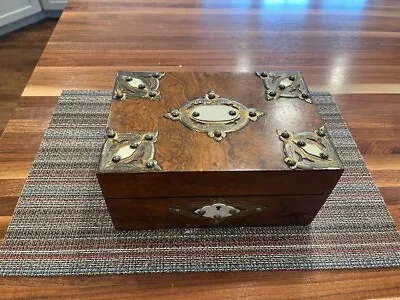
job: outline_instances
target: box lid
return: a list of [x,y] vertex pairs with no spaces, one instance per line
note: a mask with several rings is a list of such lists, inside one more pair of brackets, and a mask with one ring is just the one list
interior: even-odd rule
[[303,78],[299,72],[223,73],[185,72],[165,73],[118,71],[108,123],[107,136],[100,163],[98,176],[104,195],[112,198],[247,195],[329,194],[342,173],[342,165],[328,137],[316,105],[313,102]]

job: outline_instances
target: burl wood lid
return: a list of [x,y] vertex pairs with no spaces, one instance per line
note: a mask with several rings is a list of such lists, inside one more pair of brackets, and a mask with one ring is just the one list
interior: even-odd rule
[[[329,193],[336,182],[332,183],[331,175],[321,175],[332,173],[341,174],[342,168],[339,160],[326,135],[317,106],[313,104],[301,74],[297,72],[275,73],[196,73],[190,72],[162,73],[118,72],[108,123],[108,136],[103,151],[98,175],[103,191],[108,181],[123,182],[119,189],[128,189],[128,185],[134,184],[135,197],[149,197],[211,195],[244,195],[288,194],[299,193],[318,194]],[[296,192],[266,185],[280,185],[288,180],[297,187],[296,181],[319,180],[325,181],[320,188],[296,188]],[[112,197],[131,197],[133,193],[113,192]],[[179,181],[191,188],[181,188]],[[263,182],[269,175],[271,182]],[[156,193],[153,189],[165,189]],[[334,175],[334,181],[338,179],[338,175]]]

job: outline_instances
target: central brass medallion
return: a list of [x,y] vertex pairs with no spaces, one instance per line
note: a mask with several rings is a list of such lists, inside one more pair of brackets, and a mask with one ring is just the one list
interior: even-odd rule
[[228,132],[238,131],[244,127],[251,121],[257,121],[258,118],[264,115],[264,112],[252,108],[248,108],[242,104],[236,101],[221,97],[212,90],[201,98],[189,101],[177,109],[174,109],[165,115],[165,117],[174,120],[179,120],[187,127],[195,131],[201,132],[205,132],[216,141],[220,141],[225,137]]

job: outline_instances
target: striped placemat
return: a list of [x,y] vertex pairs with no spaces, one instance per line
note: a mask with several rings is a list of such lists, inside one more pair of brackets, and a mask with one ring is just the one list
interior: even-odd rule
[[306,227],[235,228],[185,229],[132,231],[118,231],[114,230],[95,175],[104,135],[111,98],[111,91],[65,91],[61,96],[50,125],[43,140],[26,184],[20,198],[0,252],[0,274],[41,276],[46,275],[110,274],[160,272],[179,272],[296,269],[331,269],[388,267],[400,265],[400,238],[383,200],[367,169],[332,97],[327,93],[312,93],[313,99],[329,129],[329,134],[336,147],[345,167],[345,171],[339,183],[312,224]]

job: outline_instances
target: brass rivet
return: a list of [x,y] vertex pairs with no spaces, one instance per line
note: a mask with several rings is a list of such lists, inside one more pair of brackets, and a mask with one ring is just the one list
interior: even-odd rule
[[289,138],[289,136],[290,136],[288,132],[282,132],[280,136],[284,138]]
[[112,159],[112,160],[114,163],[118,163],[121,159],[121,156],[117,155],[118,156],[114,156]]
[[152,134],[146,134],[145,136],[145,140],[150,141],[154,139],[152,138],[154,138]]
[[159,73],[154,73],[152,76],[156,78],[160,77],[162,75]]
[[261,212],[262,210],[262,208],[258,207],[255,209],[257,212]]
[[304,141],[300,140],[298,142],[297,140],[297,145],[301,147],[304,147],[306,144]]
[[326,153],[320,153],[320,157],[323,159],[328,159],[329,157],[330,156]]
[[276,96],[276,92],[272,91],[270,93],[269,91],[269,95],[272,97]]
[[149,94],[150,97],[154,97],[158,95],[157,94],[155,91],[150,91]]
[[178,117],[180,114],[178,110],[173,110],[171,113],[172,116],[174,117]]
[[268,73],[266,72],[262,72],[261,75],[263,77],[268,77]]
[[257,114],[255,111],[249,111],[249,115],[250,117],[254,117],[258,115]]
[[138,88],[140,89],[144,89],[147,87],[142,83],[138,85]]
[[280,84],[279,87],[279,89],[283,90],[284,89],[287,87],[283,84]]
[[317,135],[321,137],[323,137],[327,134],[322,130],[317,130]]
[[289,78],[289,80],[293,81],[297,78],[293,75],[290,75]]
[[193,117],[199,117],[200,115],[200,113],[196,111],[193,111],[192,114]]
[[133,80],[133,78],[129,76],[124,79],[128,82]]
[[303,93],[302,96],[302,98],[306,99],[310,96],[306,93]]
[[153,168],[155,165],[153,161],[149,161],[147,162],[146,163],[146,167],[149,168]]
[[214,130],[214,136],[219,137],[221,137],[222,133],[220,131],[216,130],[215,132]]
[[216,96],[214,92],[209,92],[208,95],[209,100],[210,99],[214,99]]
[[135,149],[139,147],[139,143],[135,142],[136,143],[132,143],[130,146],[130,148]]
[[290,166],[291,166],[291,167],[296,165],[296,162],[294,160],[290,159],[285,162]]
[[229,115],[234,116],[237,114],[235,110],[231,110],[230,112],[229,110]]

